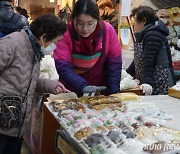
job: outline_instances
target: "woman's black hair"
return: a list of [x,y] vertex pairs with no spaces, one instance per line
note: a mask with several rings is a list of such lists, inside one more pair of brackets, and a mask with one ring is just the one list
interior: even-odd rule
[[19,6],[15,6],[15,10],[19,13],[21,12],[22,8]]
[[152,9],[152,8],[148,6],[144,6],[140,5],[139,7],[133,9],[132,12],[131,16],[135,16],[136,14],[136,20],[140,22],[142,22],[145,18],[146,20],[146,24],[144,25],[153,24],[160,19],[158,17],[156,14],[156,11]]
[[81,14],[85,14],[89,15],[94,18],[98,20],[100,19],[98,6],[95,0],[79,0],[75,3],[71,16],[72,20],[77,17]]
[[61,19],[53,14],[46,14],[41,16],[40,16],[35,19],[30,25],[30,28],[34,36],[39,40],[42,35],[45,34],[44,38],[45,38],[46,41],[51,41],[57,37],[57,36],[62,35],[63,35],[66,30],[66,26],[65,22],[61,21]]
[[26,17],[27,19],[29,17],[27,13],[27,10],[23,8],[20,12],[20,14]]

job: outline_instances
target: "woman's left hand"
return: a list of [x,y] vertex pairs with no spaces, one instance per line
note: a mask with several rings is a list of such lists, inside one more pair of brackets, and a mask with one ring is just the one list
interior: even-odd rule
[[72,92],[70,91],[64,87],[64,85],[60,82],[59,81],[55,90],[55,94],[61,93],[65,93]]

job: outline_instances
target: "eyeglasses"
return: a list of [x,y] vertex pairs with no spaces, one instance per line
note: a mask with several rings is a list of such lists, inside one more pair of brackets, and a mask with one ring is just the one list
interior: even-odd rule
[[97,23],[98,22],[88,23],[83,23],[77,22],[76,25],[78,29],[83,29],[85,27],[89,30],[94,29],[96,27]]

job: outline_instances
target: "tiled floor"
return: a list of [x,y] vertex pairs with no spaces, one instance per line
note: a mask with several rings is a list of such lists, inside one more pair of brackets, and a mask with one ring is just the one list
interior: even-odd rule
[[32,153],[29,148],[23,140],[21,151],[21,154],[32,154]]

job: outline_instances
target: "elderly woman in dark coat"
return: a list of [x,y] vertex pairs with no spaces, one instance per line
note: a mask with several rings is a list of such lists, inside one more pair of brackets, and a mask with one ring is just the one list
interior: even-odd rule
[[169,46],[166,37],[170,34],[165,24],[157,18],[155,11],[151,7],[147,6],[140,6],[132,10],[132,16],[134,16],[134,28],[136,41],[134,45],[134,59],[133,61],[127,70],[127,72],[133,76],[140,81],[143,92],[146,95],[158,95],[167,94],[168,90],[168,87],[173,85],[173,81],[172,76],[173,76],[172,63],[171,55]]

